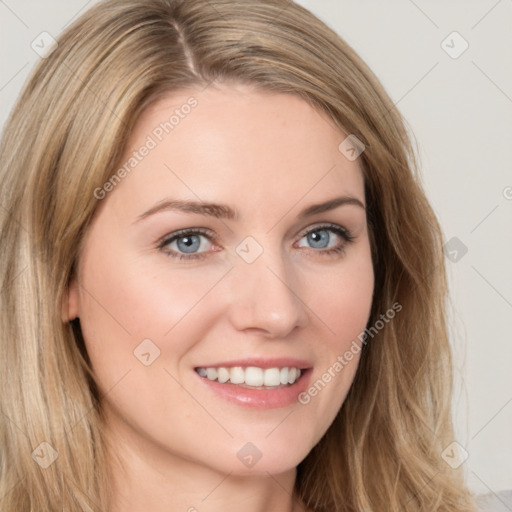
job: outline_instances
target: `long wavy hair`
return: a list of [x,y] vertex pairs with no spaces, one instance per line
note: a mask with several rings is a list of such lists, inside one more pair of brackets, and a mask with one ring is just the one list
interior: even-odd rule
[[[460,470],[449,467],[440,454],[454,440],[450,411],[452,378],[450,350],[445,319],[446,284],[440,228],[421,187],[413,145],[403,119],[375,76],[348,44],[307,10],[287,0],[108,0],[95,5],[64,32],[54,50],[39,62],[9,118],[1,144],[0,391],[0,489],[1,509],[6,512],[26,512],[37,510],[77,512],[109,510],[109,480],[101,403],[78,324],[62,321],[62,308],[86,231],[99,203],[94,191],[114,175],[136,120],[148,106],[169,93],[191,87],[207,87],[211,82],[250,84],[262,90],[296,95],[328,115],[343,134],[353,134],[367,146],[359,158],[364,175],[375,284],[369,327],[396,301],[403,309],[364,347],[356,377],[344,404],[326,434],[298,467],[295,491],[298,498],[315,512],[392,511],[456,512],[474,510]],[[53,455],[57,461],[45,468],[36,459]]]

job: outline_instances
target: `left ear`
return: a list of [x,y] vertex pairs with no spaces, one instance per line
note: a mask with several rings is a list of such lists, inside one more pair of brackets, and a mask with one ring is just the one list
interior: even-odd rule
[[74,277],[69,286],[65,297],[63,301],[61,313],[62,322],[66,323],[80,316],[79,299],[79,287],[77,279]]

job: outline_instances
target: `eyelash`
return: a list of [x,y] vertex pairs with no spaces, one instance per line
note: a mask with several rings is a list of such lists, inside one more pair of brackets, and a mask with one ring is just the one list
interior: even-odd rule
[[332,248],[320,250],[311,249],[314,254],[319,254],[326,256],[337,254],[344,254],[345,251],[348,244],[352,243],[356,239],[349,230],[340,226],[333,224],[322,224],[312,228],[308,228],[299,235],[299,240],[301,239],[310,233],[318,231],[329,231],[339,236],[343,241],[342,243]]
[[[210,230],[198,228],[180,230],[165,237],[158,242],[157,248],[163,251],[167,256],[181,260],[195,260],[202,259],[208,255],[208,252],[218,252],[216,251],[209,251],[198,253],[183,254],[172,250],[165,250],[167,246],[177,239],[188,236],[202,235],[206,237],[210,242],[215,244],[217,238]],[[329,231],[341,237],[345,241],[334,248],[316,250],[312,248],[310,249],[316,254],[321,254],[325,256],[344,253],[347,245],[353,242],[355,238],[348,230],[337,225],[329,224],[325,224],[310,228],[302,232],[299,236],[299,240],[311,233],[317,231]]]
[[215,243],[216,239],[215,235],[209,230],[198,228],[192,229],[185,229],[175,232],[169,236],[164,237],[158,244],[157,248],[163,251],[167,256],[182,260],[195,260],[204,258],[209,253],[205,252],[196,254],[192,253],[188,255],[176,252],[172,250],[166,250],[165,248],[174,241],[180,238],[187,236],[202,235],[209,239],[209,241]]

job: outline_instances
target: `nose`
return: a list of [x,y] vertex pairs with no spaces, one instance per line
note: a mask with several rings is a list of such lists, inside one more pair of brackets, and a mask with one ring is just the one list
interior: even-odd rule
[[268,338],[284,338],[295,329],[306,326],[308,322],[308,312],[304,292],[298,285],[298,279],[294,276],[292,267],[284,262],[282,257],[266,257],[262,256],[256,261],[249,264],[243,261],[239,261],[231,275],[229,317],[231,323],[237,330],[259,334]]

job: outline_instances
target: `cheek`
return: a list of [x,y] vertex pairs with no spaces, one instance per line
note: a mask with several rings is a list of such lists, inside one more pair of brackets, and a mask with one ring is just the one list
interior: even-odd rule
[[373,268],[369,248],[366,244],[361,250],[354,254],[346,265],[341,265],[325,276],[325,283],[320,292],[313,295],[313,299],[310,305],[311,309],[324,323],[331,336],[328,336],[328,344],[331,350],[345,350],[358,335],[365,329],[370,313],[373,298],[374,282]]
[[[319,319],[317,333],[323,331],[322,342],[317,345],[316,349],[319,360],[308,389],[298,399],[311,412],[310,417],[315,417],[319,425],[318,433],[323,434],[332,422],[342,405],[354,379],[358,366],[362,349],[361,336],[367,325],[372,303],[374,283],[373,268],[368,245],[363,247],[346,265],[341,265],[329,273],[325,286],[315,293],[311,293],[312,300],[308,305],[315,316]],[[319,282],[310,276],[309,282]]]
[[[118,373],[138,362],[135,358],[139,346],[149,348],[153,358],[159,351],[160,361],[175,366],[190,347],[200,336],[201,329],[206,329],[210,318],[216,313],[212,310],[208,316],[201,306],[210,289],[222,278],[224,268],[215,268],[202,272],[199,279],[196,272],[171,272],[164,257],[156,265],[147,258],[119,258],[120,250],[115,253],[107,251],[85,254],[83,259],[80,298],[80,314],[82,330],[91,361],[100,378],[104,375],[114,380]],[[188,336],[182,332],[185,325],[192,331]],[[194,324],[182,321],[194,316]],[[196,312],[200,310],[202,314],[199,319]]]

